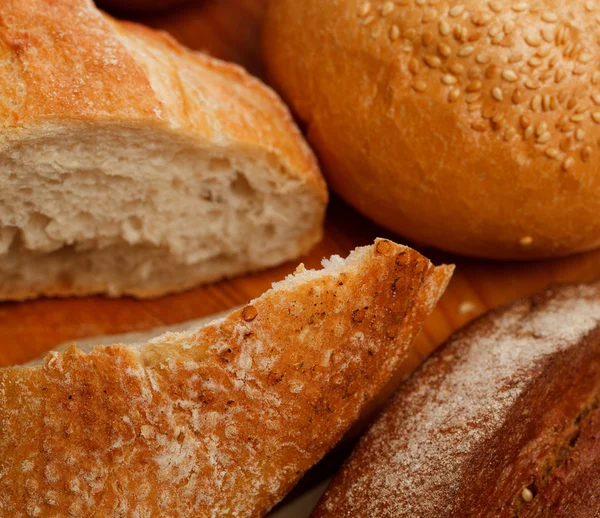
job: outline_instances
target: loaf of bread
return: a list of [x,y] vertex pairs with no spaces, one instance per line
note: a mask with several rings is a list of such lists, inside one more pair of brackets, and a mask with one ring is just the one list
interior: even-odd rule
[[379,239],[373,246],[356,249],[345,261],[334,255],[321,271],[299,270],[249,305],[195,332],[168,334],[139,347],[103,346],[86,355],[75,348],[49,355],[44,366],[0,369],[0,517],[56,516],[118,518],[151,517],[259,517],[269,510],[341,437],[385,387],[410,351],[413,340],[444,290],[453,268],[436,267],[416,251]]
[[553,288],[529,300],[522,300],[485,316],[455,335],[400,390],[390,405],[366,435],[331,485],[314,517],[433,518],[597,518],[600,509],[600,284]]
[[147,297],[278,264],[304,253],[320,239],[327,194],[315,160],[278,96],[238,68],[182,48],[167,36],[135,24],[121,24],[98,11],[90,0],[7,0],[1,2],[0,78],[0,299],[23,299],[40,295],[121,294]]
[[597,2],[547,0],[440,0],[436,1],[390,0],[276,0],[269,3],[264,35],[264,50],[270,78],[307,128],[309,140],[319,155],[331,187],[364,214],[403,236],[451,251],[485,257],[523,259],[564,255],[600,246],[600,175],[598,171],[600,127],[599,6]]

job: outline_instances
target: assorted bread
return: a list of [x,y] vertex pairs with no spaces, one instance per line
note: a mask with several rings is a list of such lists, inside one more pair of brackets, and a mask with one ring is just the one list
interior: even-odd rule
[[306,127],[309,140],[319,157],[331,187],[360,211],[382,225],[410,239],[459,253],[485,257],[520,259],[559,256],[596,248],[600,245],[600,175],[598,171],[600,124],[600,72],[597,68],[600,6],[595,2],[548,0],[519,1],[441,0],[437,1],[387,0],[276,0],[269,2],[264,29],[264,54],[269,77]]
[[379,239],[373,246],[356,249],[346,260],[333,256],[320,271],[305,270],[301,265],[294,274],[240,310],[195,332],[167,334],[136,348],[119,345],[98,347],[88,355],[74,348],[48,356],[44,366],[0,369],[0,516],[100,516],[104,518],[150,516],[223,517],[259,517],[268,511],[342,436],[388,384],[407,355],[425,319],[446,287],[453,268],[436,267],[414,250]]
[[522,300],[490,313],[456,334],[403,386],[360,443],[331,485],[313,516],[317,518],[341,517],[502,518],[595,518],[600,512],[600,284],[551,288],[531,299]]
[[1,2],[0,78],[0,299],[18,300],[45,295],[80,295],[93,293],[150,297],[282,263],[305,253],[321,238],[327,191],[314,158],[280,99],[269,89],[237,67],[185,49],[168,36],[132,23],[121,23],[100,12],[90,0],[6,0]]

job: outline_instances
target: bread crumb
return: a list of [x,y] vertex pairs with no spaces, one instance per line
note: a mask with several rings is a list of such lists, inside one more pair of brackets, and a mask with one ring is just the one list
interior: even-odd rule
[[474,302],[470,301],[466,300],[468,301],[464,301],[459,305],[458,310],[460,315],[466,315],[470,313],[474,313],[476,310],[476,306]]
[[529,503],[533,500],[534,496],[532,492],[529,488],[524,488],[521,494],[522,499],[527,503]]

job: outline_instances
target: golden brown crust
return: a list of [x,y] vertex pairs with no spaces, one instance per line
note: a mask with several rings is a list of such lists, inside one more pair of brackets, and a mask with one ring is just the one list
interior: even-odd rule
[[314,518],[367,516],[378,518],[390,517],[459,518],[569,516],[575,518],[593,518],[600,510],[600,500],[596,497],[600,476],[597,463],[600,454],[597,439],[599,433],[598,406],[600,399],[600,284],[553,288],[529,300],[519,301],[485,316],[453,336],[398,393],[390,405],[366,435],[333,482],[314,514]]
[[192,334],[166,335],[137,350],[122,346],[98,347],[88,356],[74,349],[48,356],[45,367],[0,369],[0,515],[9,516],[19,510],[27,516],[43,516],[59,510],[75,516],[120,516],[259,517],[274,505],[315,462],[338,441],[401,364],[423,322],[446,286],[452,267],[434,267],[416,251],[379,239],[374,246],[357,250],[344,265],[334,258],[325,273],[305,272],[278,285],[245,308]]
[[265,55],[271,79],[308,128],[308,136],[322,162],[332,187],[364,214],[406,237],[457,252],[496,258],[526,258],[556,256],[594,248],[600,244],[600,176],[595,165],[600,152],[597,141],[600,136],[600,75],[596,69],[599,9],[595,3],[552,0],[480,2],[476,0],[427,2],[345,0],[321,1],[276,0],[269,3],[264,35]]

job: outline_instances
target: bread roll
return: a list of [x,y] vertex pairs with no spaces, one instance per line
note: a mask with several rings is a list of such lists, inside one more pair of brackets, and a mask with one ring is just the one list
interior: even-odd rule
[[259,517],[268,511],[337,441],[382,390],[410,352],[414,338],[445,288],[453,268],[435,267],[417,252],[382,239],[373,246],[357,249],[345,261],[334,255],[319,272],[302,268],[242,309],[195,332],[168,334],[139,347],[106,346],[85,354],[75,349],[49,355],[43,367],[0,369],[0,516],[10,516],[137,517]]
[[600,148],[600,73],[597,68],[600,6],[595,2],[547,0],[448,1],[378,0],[277,0],[270,2],[265,25],[264,50],[270,78],[307,127],[309,140],[319,155],[332,188],[363,213],[392,230],[411,239],[458,253],[494,258],[523,259],[560,256],[600,246]]
[[187,0],[96,0],[97,5],[102,8],[128,12],[136,12],[140,13],[162,11],[183,4]]
[[275,265],[304,253],[320,239],[327,192],[313,156],[302,139],[289,114],[275,94],[239,68],[184,49],[167,36],[134,24],[117,22],[98,11],[90,0],[8,0],[0,2],[2,25],[0,87],[0,299],[22,299],[41,295],[128,294],[140,297],[155,296],[213,280]]
[[428,518],[594,518],[600,514],[600,284],[553,288],[529,300],[522,300],[487,315],[455,335],[400,390],[390,405],[366,435],[331,485],[314,517]]

